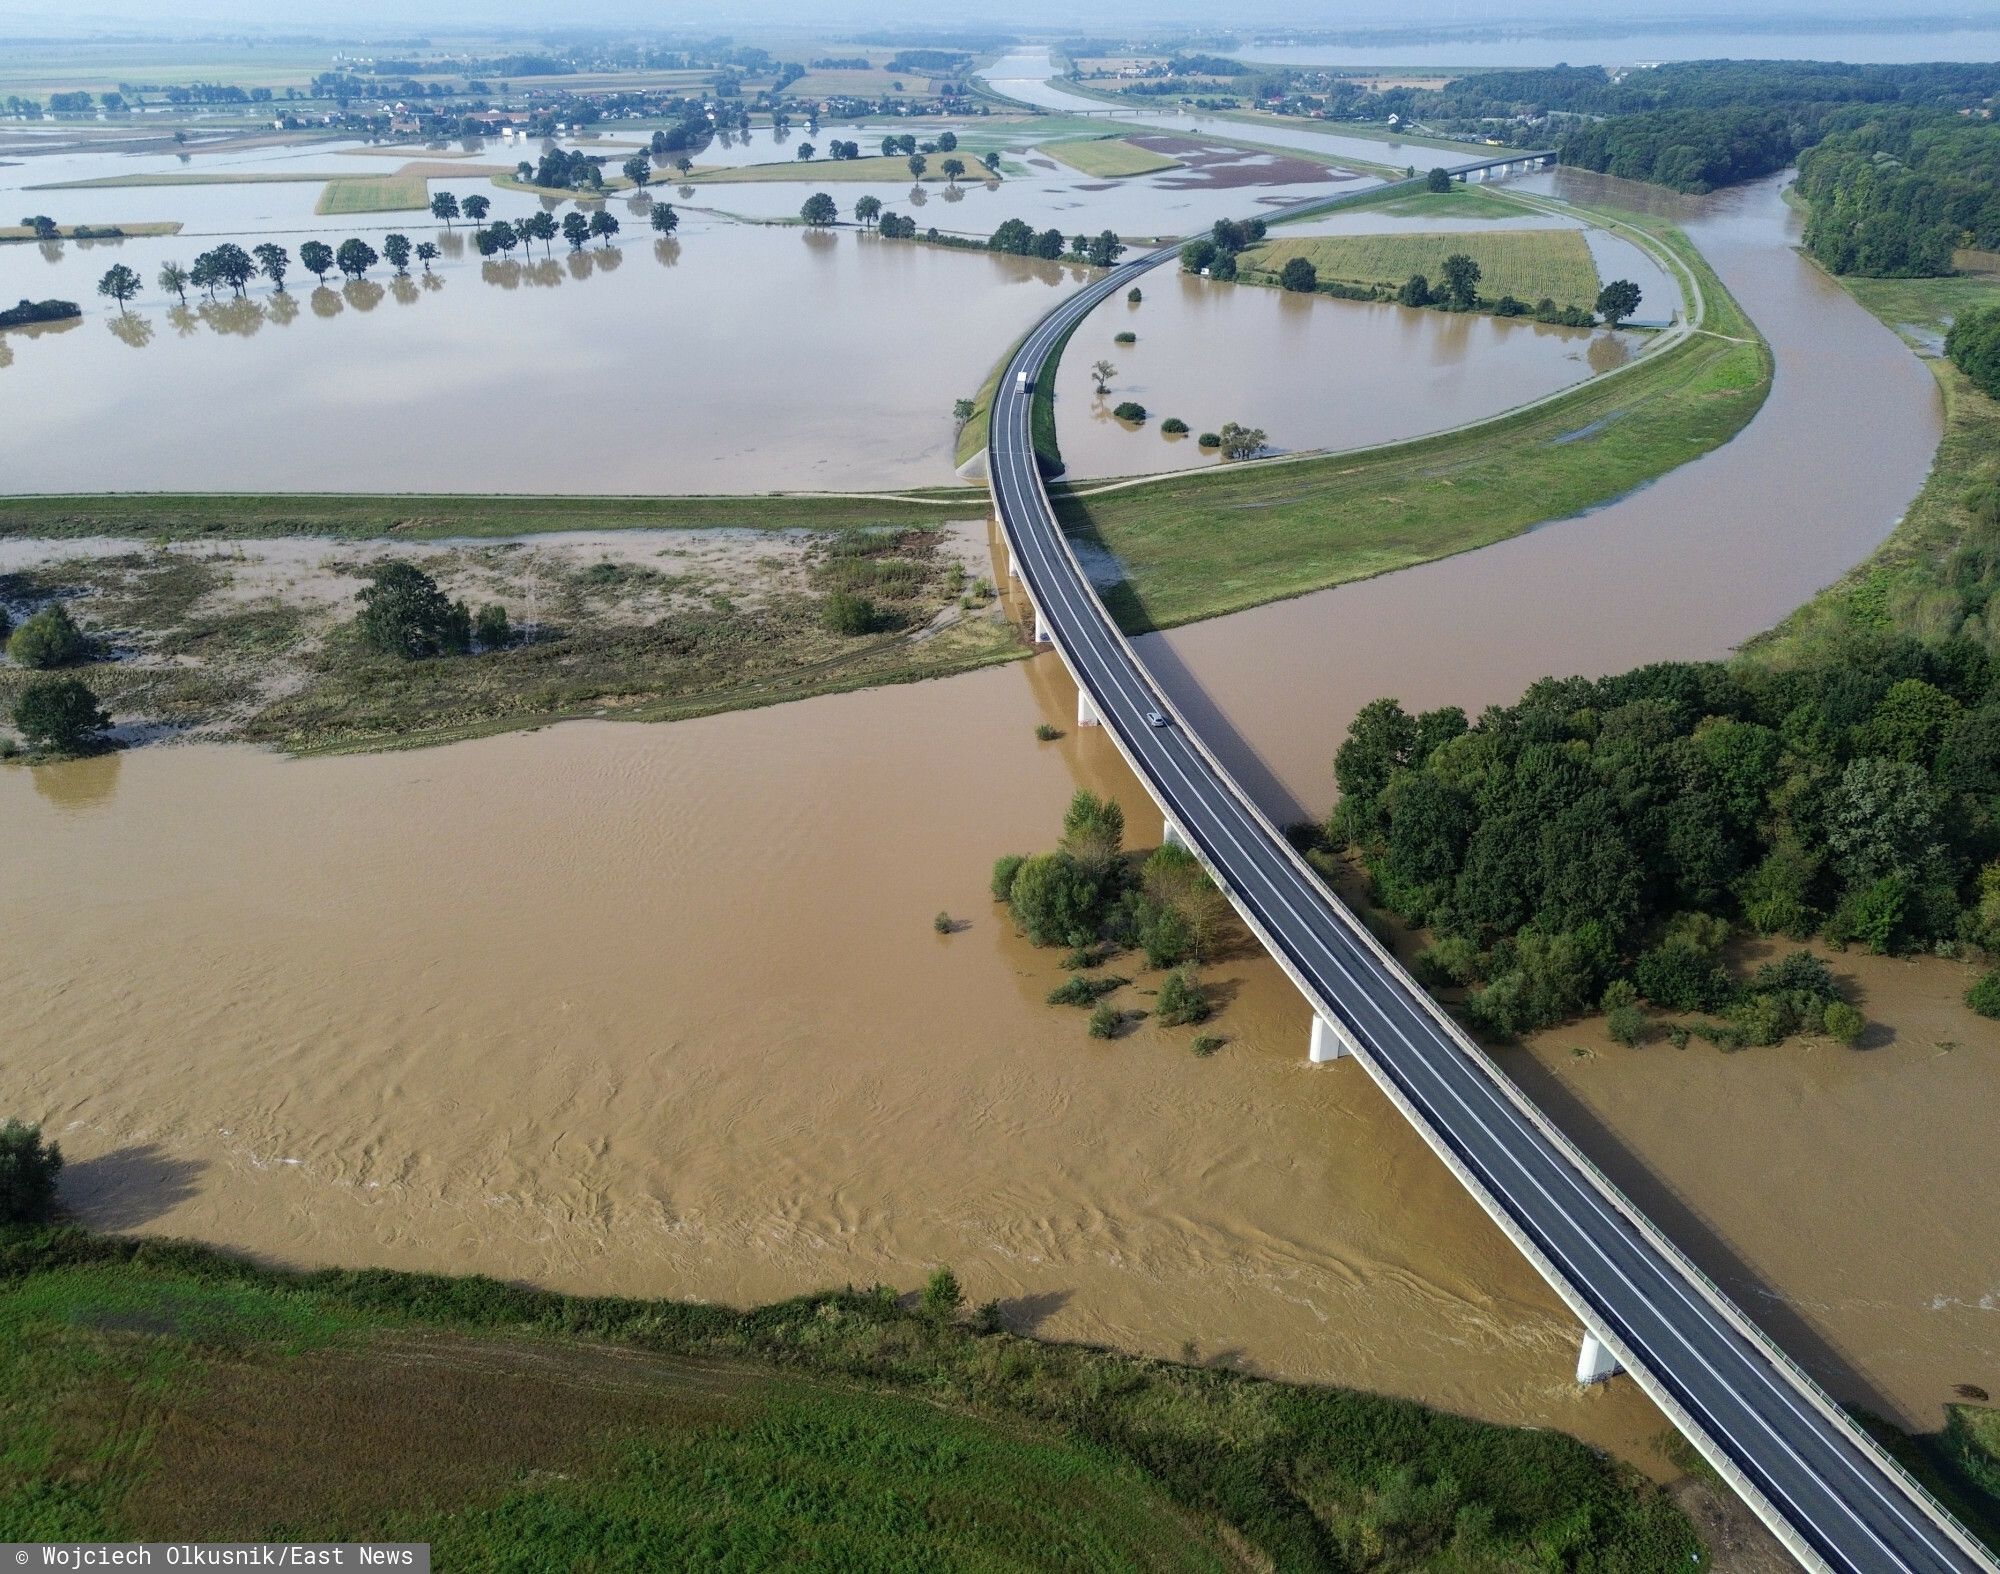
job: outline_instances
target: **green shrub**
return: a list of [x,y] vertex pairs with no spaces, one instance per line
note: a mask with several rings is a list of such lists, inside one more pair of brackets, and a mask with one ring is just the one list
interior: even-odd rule
[[110,721],[89,686],[74,678],[39,677],[26,683],[13,709],[13,721],[32,748],[71,754],[95,746]]
[[0,1225],[37,1225],[47,1223],[53,1215],[57,1178],[64,1162],[57,1144],[44,1141],[40,1128],[10,1119],[0,1126]]
[[1438,939],[1414,959],[1414,970],[1419,980],[1434,987],[1449,985],[1460,986],[1468,985],[1478,977],[1480,961],[1479,949],[1472,940],[1463,936],[1448,935]]
[[1091,1037],[1108,1040],[1115,1038],[1122,1029],[1124,1021],[1123,1013],[1108,1003],[1101,1003],[1092,1012],[1088,1021],[1088,1032]]
[[1113,413],[1117,419],[1130,423],[1141,423],[1147,418],[1147,412],[1144,406],[1134,401],[1123,401],[1114,408]]
[[1129,330],[1120,332],[1115,335],[1115,342],[1121,344],[1136,344],[1137,334]]
[[505,607],[497,603],[488,603],[480,608],[474,618],[473,631],[478,643],[487,650],[499,649],[510,643],[512,635],[511,625]]
[[1686,1050],[1690,1037],[1688,1029],[1680,1024],[1673,1024],[1668,1027],[1667,1032],[1668,1039],[1672,1047],[1678,1050]]
[[362,609],[356,624],[363,646],[378,652],[413,660],[467,651],[471,640],[471,619],[465,604],[448,599],[431,576],[407,561],[387,561],[371,568],[368,583],[358,594]]
[[1222,1047],[1224,1040],[1215,1036],[1204,1035],[1196,1037],[1191,1045],[1192,1053],[1199,1058],[1210,1058]]
[[1672,938],[1640,956],[1634,972],[1638,989],[1648,1000],[1666,1009],[1684,1011],[1714,1009],[1727,999],[1732,988],[1725,972],[1705,951],[1683,938]]
[[934,931],[941,935],[950,935],[956,927],[953,920],[948,912],[941,910],[934,916],[933,925]]
[[1015,875],[1026,860],[1025,856],[1011,854],[1000,857],[994,864],[990,882],[991,893],[995,901],[1005,901],[1009,899]]
[[35,669],[48,669],[70,664],[84,658],[90,644],[71,618],[67,609],[59,603],[45,608],[24,620],[8,640],[8,655],[19,665]]
[[1990,1018],[2000,1018],[2000,968],[1985,973],[1968,988],[1964,998],[1968,1007],[1978,1014]]
[[947,1266],[940,1266],[929,1277],[920,1296],[919,1308],[923,1315],[936,1322],[954,1321],[962,1309],[964,1298],[962,1286],[954,1272]]
[[1610,1008],[1607,1018],[1607,1030],[1614,1040],[1628,1046],[1636,1046],[1643,1042],[1650,1030],[1650,1019],[1639,1005],[1627,1002]]
[[1204,449],[1218,449],[1221,445],[1221,438],[1219,434],[1214,432],[1203,432],[1198,438],[1198,446]]
[[1090,977],[1076,972],[1046,996],[1048,1005],[1094,1006],[1105,997],[1127,983],[1127,979],[1114,976]]
[[1280,286],[1286,291],[1298,293],[1312,293],[1317,289],[1318,279],[1316,268],[1307,258],[1296,256],[1286,261],[1279,276]]
[[1196,979],[1183,968],[1169,973],[1163,982],[1158,995],[1155,1010],[1156,1019],[1165,1026],[1191,1025],[1205,1020],[1211,1011],[1205,993]]
[[1040,741],[1044,742],[1055,741],[1064,736],[1062,730],[1048,723],[1041,723],[1035,727],[1035,737]]
[[[1865,1019],[1860,1011],[1844,1001],[1835,1000],[1824,1007],[1822,1022],[1826,1035],[1845,1045],[1851,1046],[1857,1043],[1866,1027]],[[1996,1010],[1993,1014],[2000,1015],[2000,999],[1995,999]]]
[[1161,422],[1161,432],[1176,435],[1186,435],[1190,430],[1188,423],[1177,417],[1169,417]]
[[822,622],[830,631],[850,637],[864,635],[873,631],[877,625],[877,613],[873,602],[867,597],[849,591],[837,590],[828,595],[822,611]]
[[1007,892],[1013,919],[1034,944],[1080,946],[1097,939],[1100,880],[1067,851],[1032,856],[1019,865]]
[[1141,289],[1137,286],[1133,286],[1127,293],[1126,298],[1129,304],[1137,305],[1144,299]]
[[1605,989],[1600,999],[1600,1008],[1608,1013],[1616,1010],[1622,1006],[1637,1005],[1638,993],[1635,985],[1628,979],[1622,977],[1613,980]]

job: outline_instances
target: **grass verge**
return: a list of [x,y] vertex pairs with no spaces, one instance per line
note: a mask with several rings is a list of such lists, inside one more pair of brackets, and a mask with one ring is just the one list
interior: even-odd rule
[[1505,539],[1541,522],[1595,508],[1726,442],[1754,416],[1770,386],[1768,349],[1684,234],[1660,221],[1622,216],[1643,226],[1695,275],[1706,302],[1705,330],[1653,354],[1624,372],[1593,380],[1549,401],[1468,429],[1370,451],[1225,466],[1125,488],[1056,489],[1055,502],[1066,530],[1115,554],[1127,575],[1104,599],[1128,632],[1167,627],[1398,569]]
[[757,1567],[802,1546],[841,1568],[1456,1569],[1546,1565],[1678,1574],[1701,1556],[1691,1525],[1661,1492],[1568,1437],[1470,1422],[1403,1401],[1034,1341],[907,1309],[890,1290],[826,1292],[744,1312],[694,1303],[570,1297],[480,1279],[377,1272],[268,1270],[190,1243],[142,1242],[62,1230],[0,1238],[0,1517],[26,1539],[411,1539],[432,1541],[443,1567]]

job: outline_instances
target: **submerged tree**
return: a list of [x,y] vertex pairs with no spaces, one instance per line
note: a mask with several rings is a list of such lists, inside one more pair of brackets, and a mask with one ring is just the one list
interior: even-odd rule
[[1619,279],[1605,285],[1596,300],[1596,310],[1612,328],[1616,328],[1635,313],[1641,301],[1641,292],[1637,284],[1629,280]]
[[160,268],[156,282],[162,292],[176,295],[184,307],[186,303],[186,291],[191,281],[187,268],[177,262],[169,261]]
[[115,264],[104,273],[97,286],[98,293],[117,302],[121,316],[125,310],[125,304],[139,292],[141,282],[139,275],[129,267],[122,264]]
[[266,241],[252,249],[260,271],[272,281],[275,290],[281,294],[284,290],[284,280],[289,269],[290,260],[286,247]]
[[335,255],[331,247],[320,241],[310,241],[301,245],[299,253],[301,264],[309,271],[313,272],[320,283],[324,284],[326,275],[335,265]]

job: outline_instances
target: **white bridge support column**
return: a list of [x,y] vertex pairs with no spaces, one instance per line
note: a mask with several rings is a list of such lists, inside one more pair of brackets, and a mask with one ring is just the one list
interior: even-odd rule
[[1621,1369],[1613,1353],[1592,1333],[1586,1330],[1582,1339],[1576,1374],[1577,1383],[1586,1386],[1607,1380]]
[[1309,1047],[1309,1060],[1313,1063],[1324,1063],[1347,1057],[1357,1049],[1358,1045],[1344,1025],[1315,1012],[1312,1024]]
[[1079,684],[1077,694],[1076,725],[1080,728],[1102,725],[1102,718],[1088,691]]

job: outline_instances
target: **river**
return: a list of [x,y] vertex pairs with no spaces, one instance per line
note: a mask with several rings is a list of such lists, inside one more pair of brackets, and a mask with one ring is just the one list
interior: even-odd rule
[[[46,1123],[70,1156],[64,1195],[99,1226],[199,1236],[281,1261],[481,1271],[569,1288],[752,1301],[841,1281],[910,1284],[945,1260],[1019,1328],[1386,1390],[1491,1418],[1565,1428],[1656,1469],[1661,1418],[1625,1383],[1575,1389],[1573,1327],[1559,1305],[1353,1065],[1305,1065],[1306,1010],[1267,959],[1244,953],[1212,968],[1225,1047],[1206,1061],[1150,1022],[1110,1045],[1087,1039],[1079,1013],[1042,1004],[1060,960],[1020,943],[984,895],[992,858],[1047,845],[1076,784],[1117,794],[1143,847],[1159,824],[1101,734],[1035,743],[1037,721],[1069,725],[1072,691],[1047,656],[966,676],[658,727],[586,723],[413,753],[296,762],[214,745],[151,749],[34,771],[0,768],[0,985],[10,1003],[7,1110]],[[1938,428],[1930,381],[1895,340],[1791,254],[1774,185],[1708,201],[1690,226],[1780,354],[1773,397],[1737,443],[1594,515],[1452,562],[1155,638],[1186,699],[1226,709],[1251,780],[1272,806],[1325,804],[1332,746],[1354,704],[1386,689],[1419,703],[1504,699],[1539,672],[1721,651],[1867,551],[1917,486]],[[1991,1197],[1969,1183],[2000,1108],[2000,1083],[1977,1073],[1981,1039],[1934,964],[1905,1002],[1871,973],[1864,1007],[1895,1030],[1869,1050],[1571,1056],[1564,1038],[1536,1048],[1555,1112],[1670,1216],[1698,1260],[1738,1287],[1840,1393],[1934,1425],[1945,1379],[1991,1381],[1995,1295],[1967,1241],[1994,1235]]]

